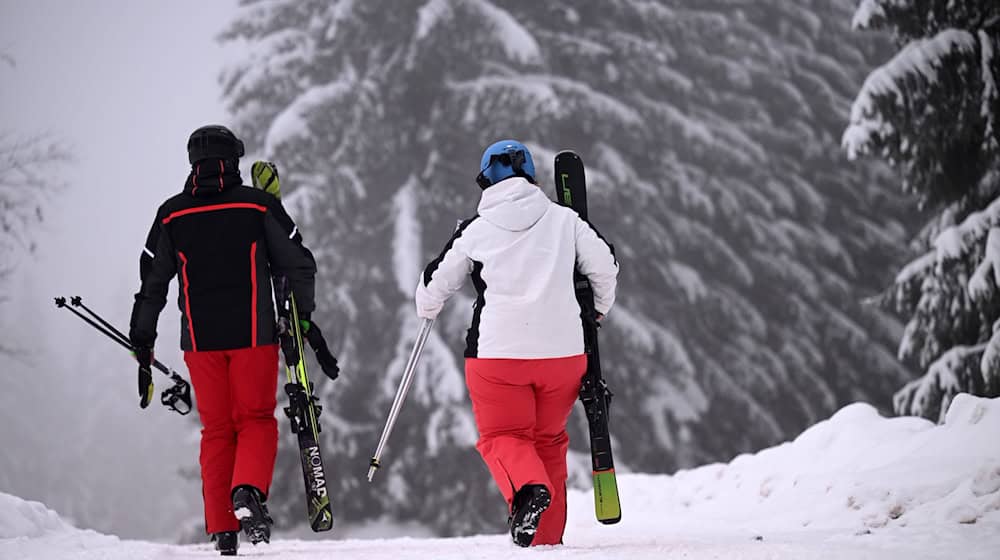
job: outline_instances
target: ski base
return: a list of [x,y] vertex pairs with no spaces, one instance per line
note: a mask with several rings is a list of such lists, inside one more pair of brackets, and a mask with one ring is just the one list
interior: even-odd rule
[[300,438],[300,456],[307,487],[312,489],[309,493],[307,504],[307,514],[311,529],[315,532],[322,532],[332,529],[333,523],[332,510],[326,485],[323,462],[319,446],[313,442],[304,442]]
[[621,519],[621,512],[616,477],[614,469],[606,471],[593,471],[594,494],[595,502],[595,513],[598,520],[604,524],[613,524],[618,523]]

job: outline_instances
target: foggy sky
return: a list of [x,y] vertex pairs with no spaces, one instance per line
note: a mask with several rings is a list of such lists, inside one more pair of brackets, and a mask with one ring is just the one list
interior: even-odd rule
[[[176,472],[197,467],[197,426],[156,404],[140,412],[133,363],[126,353],[51,303],[54,295],[77,296],[125,328],[133,294],[138,286],[138,256],[158,204],[181,189],[188,167],[184,142],[192,130],[207,123],[227,123],[217,77],[235,47],[221,48],[214,39],[229,20],[236,0],[101,1],[0,0],[0,52],[16,60],[16,66],[0,63],[0,130],[27,137],[43,133],[66,144],[76,159],[62,171],[69,188],[46,199],[44,224],[36,233],[38,252],[24,263],[11,282],[13,300],[0,306],[4,341],[29,351],[23,361],[0,356],[0,370],[8,389],[19,391],[0,412],[0,466],[37,460],[38,465],[0,475],[0,491],[42,501],[73,519],[80,501],[88,498],[91,509],[108,512],[91,524],[123,536],[173,539],[181,522],[200,524],[200,488],[197,481],[183,481]],[[187,376],[178,349],[178,318],[172,294],[160,324],[156,356]],[[154,510],[132,507],[157,494],[166,495]],[[159,392],[165,378],[156,373]]]

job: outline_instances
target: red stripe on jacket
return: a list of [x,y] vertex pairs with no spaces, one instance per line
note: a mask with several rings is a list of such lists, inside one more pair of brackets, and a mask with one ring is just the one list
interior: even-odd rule
[[236,203],[227,203],[203,206],[176,211],[170,214],[161,221],[164,225],[174,219],[185,215],[230,209],[253,209],[262,212],[266,212],[267,208],[265,206],[253,203],[247,203],[240,202]]
[[187,273],[187,267],[188,261],[184,253],[179,251],[178,253],[179,257],[182,262],[182,276],[183,290],[185,302],[185,311],[187,316],[189,336],[191,340],[192,351],[197,351],[197,347],[193,325],[193,318],[191,314],[191,308],[189,290],[189,286],[190,284]]
[[250,254],[251,282],[252,291],[251,296],[251,337],[252,335],[251,347],[257,347],[257,329],[258,325],[257,316],[257,298],[258,288],[257,283],[256,260],[257,243],[256,241],[251,244]]

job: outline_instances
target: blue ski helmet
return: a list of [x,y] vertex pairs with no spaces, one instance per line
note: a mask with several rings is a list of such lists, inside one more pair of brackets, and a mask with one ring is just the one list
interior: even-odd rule
[[487,147],[481,158],[481,171],[477,177],[477,183],[483,189],[512,176],[521,176],[535,184],[535,169],[530,152],[523,144],[515,140],[501,140]]

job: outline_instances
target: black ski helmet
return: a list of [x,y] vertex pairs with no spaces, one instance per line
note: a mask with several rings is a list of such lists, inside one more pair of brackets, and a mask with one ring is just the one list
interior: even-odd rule
[[208,125],[196,129],[191,135],[187,144],[187,148],[190,164],[206,159],[237,160],[245,154],[243,141],[236,137],[234,133],[224,126],[220,125]]

